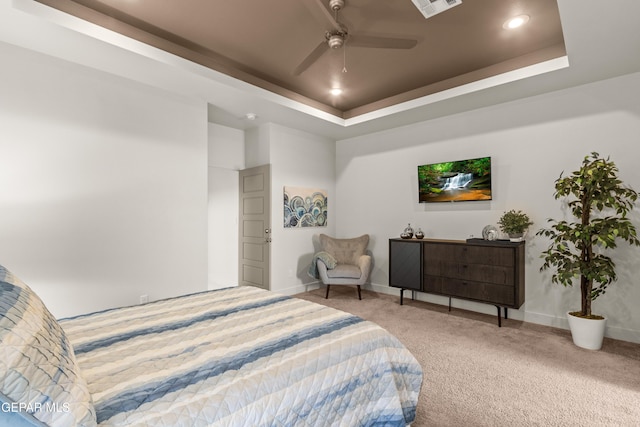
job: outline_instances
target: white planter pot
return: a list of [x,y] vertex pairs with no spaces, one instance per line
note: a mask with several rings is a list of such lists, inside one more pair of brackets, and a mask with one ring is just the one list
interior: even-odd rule
[[601,350],[606,324],[606,318],[602,319],[586,319],[574,316],[567,313],[567,317],[574,344],[579,347],[591,350]]
[[508,233],[509,237],[509,240],[512,242],[519,242],[524,241],[524,233]]

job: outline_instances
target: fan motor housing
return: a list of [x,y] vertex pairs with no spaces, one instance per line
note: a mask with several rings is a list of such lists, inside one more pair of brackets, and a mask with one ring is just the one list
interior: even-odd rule
[[329,3],[330,8],[334,11],[338,11],[342,9],[344,7],[345,3],[345,1],[343,0],[330,0]]
[[341,48],[344,44],[346,34],[341,32],[334,32],[332,33],[327,33],[326,38],[327,38],[327,42],[330,48],[335,49]]

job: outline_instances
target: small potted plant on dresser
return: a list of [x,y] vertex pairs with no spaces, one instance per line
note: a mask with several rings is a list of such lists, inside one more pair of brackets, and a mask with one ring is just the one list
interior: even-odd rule
[[522,241],[524,234],[533,223],[530,219],[527,214],[519,210],[510,210],[502,215],[499,220],[498,223],[501,229],[504,233],[508,234],[511,241],[516,242]]
[[567,313],[574,344],[580,347],[598,351],[602,345],[606,322],[606,317],[592,314],[592,302],[602,295],[610,284],[616,281],[617,277],[613,260],[604,254],[604,250],[615,248],[617,240],[621,239],[632,245],[640,245],[635,227],[627,217],[627,213],[632,210],[639,194],[623,185],[617,176],[618,170],[615,164],[607,158],[601,158],[598,153],[594,152],[585,157],[579,170],[566,177],[560,176],[555,182],[555,199],[568,198],[568,206],[576,221],[572,222],[549,219],[552,228],[539,230],[538,235],[549,237],[551,242],[547,250],[542,252],[544,262],[540,270],[555,268],[551,281],[565,286],[572,286],[575,279],[580,278],[581,300],[581,310]]

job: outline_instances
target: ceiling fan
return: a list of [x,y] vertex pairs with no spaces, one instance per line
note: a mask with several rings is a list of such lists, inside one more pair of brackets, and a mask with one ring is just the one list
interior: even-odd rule
[[417,40],[411,39],[370,36],[359,34],[351,34],[345,25],[338,21],[338,12],[344,8],[345,4],[345,0],[329,0],[329,7],[334,13],[334,15],[325,7],[322,0],[314,0],[331,26],[331,30],[326,31],[324,38],[318,45],[296,68],[293,73],[295,75],[300,75],[322,56],[329,49],[338,49],[344,46],[348,42],[349,46],[371,48],[404,49],[410,49],[417,45]]

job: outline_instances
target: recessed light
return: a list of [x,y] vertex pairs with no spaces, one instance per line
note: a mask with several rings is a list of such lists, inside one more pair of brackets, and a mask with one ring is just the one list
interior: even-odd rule
[[519,27],[525,24],[529,21],[530,17],[527,15],[519,15],[508,20],[503,24],[503,28],[506,29],[514,29]]
[[340,88],[332,88],[330,91],[331,94],[335,96],[342,94],[343,90]]
[[246,115],[245,113],[245,118],[248,120],[252,121],[256,119],[257,117],[258,116],[254,113],[247,113]]

